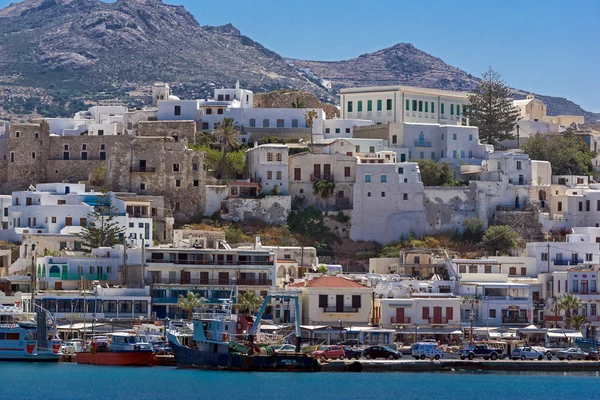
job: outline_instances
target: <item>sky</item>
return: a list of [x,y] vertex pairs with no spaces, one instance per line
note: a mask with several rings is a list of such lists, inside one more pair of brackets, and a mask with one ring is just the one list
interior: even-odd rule
[[[579,104],[586,110],[600,112],[600,80],[599,76],[600,56],[600,0],[410,0],[233,0],[229,1],[185,0],[163,0],[169,4],[182,5],[193,14],[201,25],[219,25],[231,23],[245,35],[285,57],[327,61],[350,59],[365,53],[379,50],[401,42],[410,43],[420,49],[476,76],[480,76],[490,66],[500,73],[509,86],[546,95],[565,97]],[[4,7],[14,0],[0,0],[0,6]]]

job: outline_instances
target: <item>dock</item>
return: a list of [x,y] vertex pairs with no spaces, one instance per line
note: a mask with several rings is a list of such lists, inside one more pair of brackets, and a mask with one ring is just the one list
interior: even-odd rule
[[542,361],[500,360],[493,361],[475,360],[403,360],[361,360],[334,361],[322,363],[322,372],[444,372],[467,371],[502,371],[525,372],[537,371],[554,372],[593,372],[600,371],[600,361],[562,361],[556,360],[550,361],[546,360]]

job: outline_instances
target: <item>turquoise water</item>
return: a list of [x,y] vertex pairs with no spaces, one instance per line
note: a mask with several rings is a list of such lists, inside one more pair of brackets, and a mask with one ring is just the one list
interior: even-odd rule
[[0,399],[83,400],[139,399],[234,400],[282,399],[295,400],[312,398],[322,400],[334,399],[375,400],[421,399],[426,400],[444,399],[527,400],[543,399],[548,400],[561,398],[567,400],[600,399],[600,378],[596,374],[562,373],[558,374],[526,373],[469,373],[465,372],[435,373],[250,373],[215,371],[181,370],[175,368],[157,367],[146,368],[81,366],[74,364],[46,364],[0,363]]

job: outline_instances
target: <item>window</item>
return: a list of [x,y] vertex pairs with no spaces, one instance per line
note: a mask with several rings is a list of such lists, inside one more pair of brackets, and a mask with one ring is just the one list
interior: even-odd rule
[[272,171],[267,171],[267,179],[272,179]]
[[372,100],[368,100],[367,103],[367,111],[370,112],[372,111]]
[[403,167],[398,167],[398,174],[403,174]]
[[203,122],[202,125],[202,129],[204,130],[208,130],[209,128],[209,123],[207,122]]
[[145,191],[146,189],[146,183],[140,183],[140,189],[141,191]]
[[521,168],[522,166],[521,161],[517,161],[516,164],[516,168],[517,170],[521,170],[523,168]]
[[180,187],[181,185],[181,181],[182,180],[179,179],[175,180],[175,185],[176,187]]
[[344,170],[344,176],[346,177],[350,177],[351,175],[351,168],[349,167],[345,167]]
[[277,161],[281,162],[282,160],[282,153],[276,153],[276,161]]
[[417,100],[412,100],[412,111],[417,111],[418,105],[418,104]]
[[548,261],[548,253],[544,252],[542,253],[541,254],[541,261]]
[[173,164],[173,172],[179,172],[180,170],[180,164],[176,163],[177,164]]
[[328,134],[330,133],[330,128],[325,128],[325,133]]
[[358,112],[362,112],[362,101],[358,101],[357,104],[357,110]]
[[104,134],[104,130],[99,129],[97,132],[98,137],[99,136],[103,136]]
[[349,112],[349,113],[353,112],[353,103],[352,101],[348,101],[347,106],[347,112]]
[[473,155],[472,150],[469,150],[469,158],[473,158]]
[[264,128],[268,128],[269,126],[269,119],[263,119],[263,126]]
[[63,149],[63,150],[67,151],[65,150],[69,150],[69,145],[68,144],[64,144]]
[[408,193],[403,193],[403,200],[408,200]]
[[583,202],[580,201],[578,204],[578,207],[579,211],[583,211]]
[[381,177],[381,182],[383,183],[387,182],[387,176],[386,174],[382,174]]
[[450,107],[450,115],[454,115],[454,104],[451,104]]
[[562,211],[562,202],[558,202],[557,205],[557,209],[559,212]]
[[181,106],[177,105],[175,106],[174,107],[174,115],[176,116],[180,116],[181,114]]
[[445,113],[445,105],[444,103],[440,103],[440,113],[443,114]]
[[457,116],[460,115],[460,105],[456,105],[456,114]]
[[16,131],[15,134],[18,139],[20,136],[20,132],[18,131]]
[[410,109],[410,102],[407,98],[406,100],[406,104],[405,107],[406,111],[409,111]]
[[299,181],[301,180],[301,168],[295,168],[294,171],[294,180]]
[[276,171],[276,179],[278,180],[282,180],[282,171]]
[[217,114],[221,115],[223,114],[223,110],[222,108],[218,108],[217,110]]
[[590,209],[590,200],[586,200],[586,211],[588,211],[589,213]]
[[391,111],[392,109],[392,99],[387,99],[386,102],[386,109],[387,111]]
[[[473,135],[471,134],[469,134],[469,141],[472,141],[473,139]],[[520,162],[517,162],[518,167],[520,164]],[[516,169],[520,169],[520,167],[519,167]]]
[[371,197],[371,192],[367,192],[367,197]]
[[385,192],[381,192],[381,196],[382,198],[385,197]]
[[273,160],[273,153],[267,153],[267,160],[268,162],[272,162]]
[[249,119],[249,126],[252,127],[256,127],[256,120],[254,118],[250,118],[252,119]]
[[52,218],[51,216],[51,223],[57,223],[57,217],[53,216]]
[[292,119],[292,128],[298,128],[298,119]]
[[521,276],[525,276],[527,275],[526,270],[526,268],[525,267],[521,267]]
[[178,211],[180,210],[180,202],[175,202],[175,210]]
[[586,253],[585,259],[587,262],[591,262],[592,260],[592,253]]
[[489,309],[489,318],[496,318],[496,309]]
[[573,280],[572,283],[572,292],[577,293],[579,289],[579,284],[578,280]]
[[345,131],[345,133],[349,134],[350,132],[351,134],[351,129],[350,128],[346,128]]
[[37,153],[33,152],[31,154],[32,159],[35,159],[36,158],[36,154]]
[[88,158],[88,153],[87,151],[83,151],[82,153],[81,151],[81,160],[87,160]]
[[397,144],[397,135],[392,135],[392,144]]
[[590,289],[592,293],[596,293],[597,289],[597,281],[594,279],[592,279],[591,282],[591,289]]
[[493,273],[492,272],[492,266],[490,265],[485,265],[484,268],[484,273],[489,274]]
[[369,149],[369,153],[375,153],[375,148],[374,146],[370,146]]
[[455,133],[453,133],[453,140],[457,140],[457,134]]
[[432,113],[436,112],[434,110],[434,102],[431,102],[431,113]]
[[511,276],[515,276],[516,274],[516,267],[510,267],[509,270],[509,275]]
[[424,152],[420,152],[420,159],[424,159]]
[[423,111],[423,101],[420,100],[418,103],[418,111],[421,112]]
[[198,187],[199,185],[199,180],[193,180],[193,185],[194,187]]
[[361,295],[352,295],[352,308],[356,308],[357,309],[361,308]]
[[429,307],[423,307],[422,310],[422,319],[425,320],[429,320],[430,317],[428,316],[430,315],[429,311],[430,311]]
[[382,111],[382,100],[377,100],[377,111]]
[[340,128],[335,128],[335,133],[338,134],[340,133]]
[[371,182],[371,175],[369,174],[365,174],[365,182]]
[[106,153],[105,151],[101,151],[99,154],[99,159],[102,160],[106,160]]
[[328,306],[328,295],[319,295],[319,308],[327,308]]
[[283,128],[284,126],[284,119],[277,119],[276,122],[277,127],[279,128]]
[[10,162],[14,162],[15,157],[15,153],[14,152],[10,152]]
[[[595,303],[591,303],[593,304],[590,304],[590,315],[594,316],[597,315],[597,305]],[[594,282],[596,281],[591,281]]]
[[192,169],[193,171],[197,171],[198,169],[198,163],[192,163]]

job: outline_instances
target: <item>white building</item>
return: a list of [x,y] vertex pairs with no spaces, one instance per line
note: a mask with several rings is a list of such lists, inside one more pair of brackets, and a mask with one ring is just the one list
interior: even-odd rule
[[265,144],[258,147],[255,143],[255,147],[251,148],[246,151],[246,173],[251,182],[255,182],[260,184],[264,194],[270,194],[276,189],[279,195],[289,195],[288,156],[289,150],[287,146],[278,144]]
[[323,121],[323,135],[324,139],[345,138],[353,138],[353,131],[356,126],[369,126],[374,124],[373,120],[357,119],[339,119],[335,118],[333,119],[327,119]]

